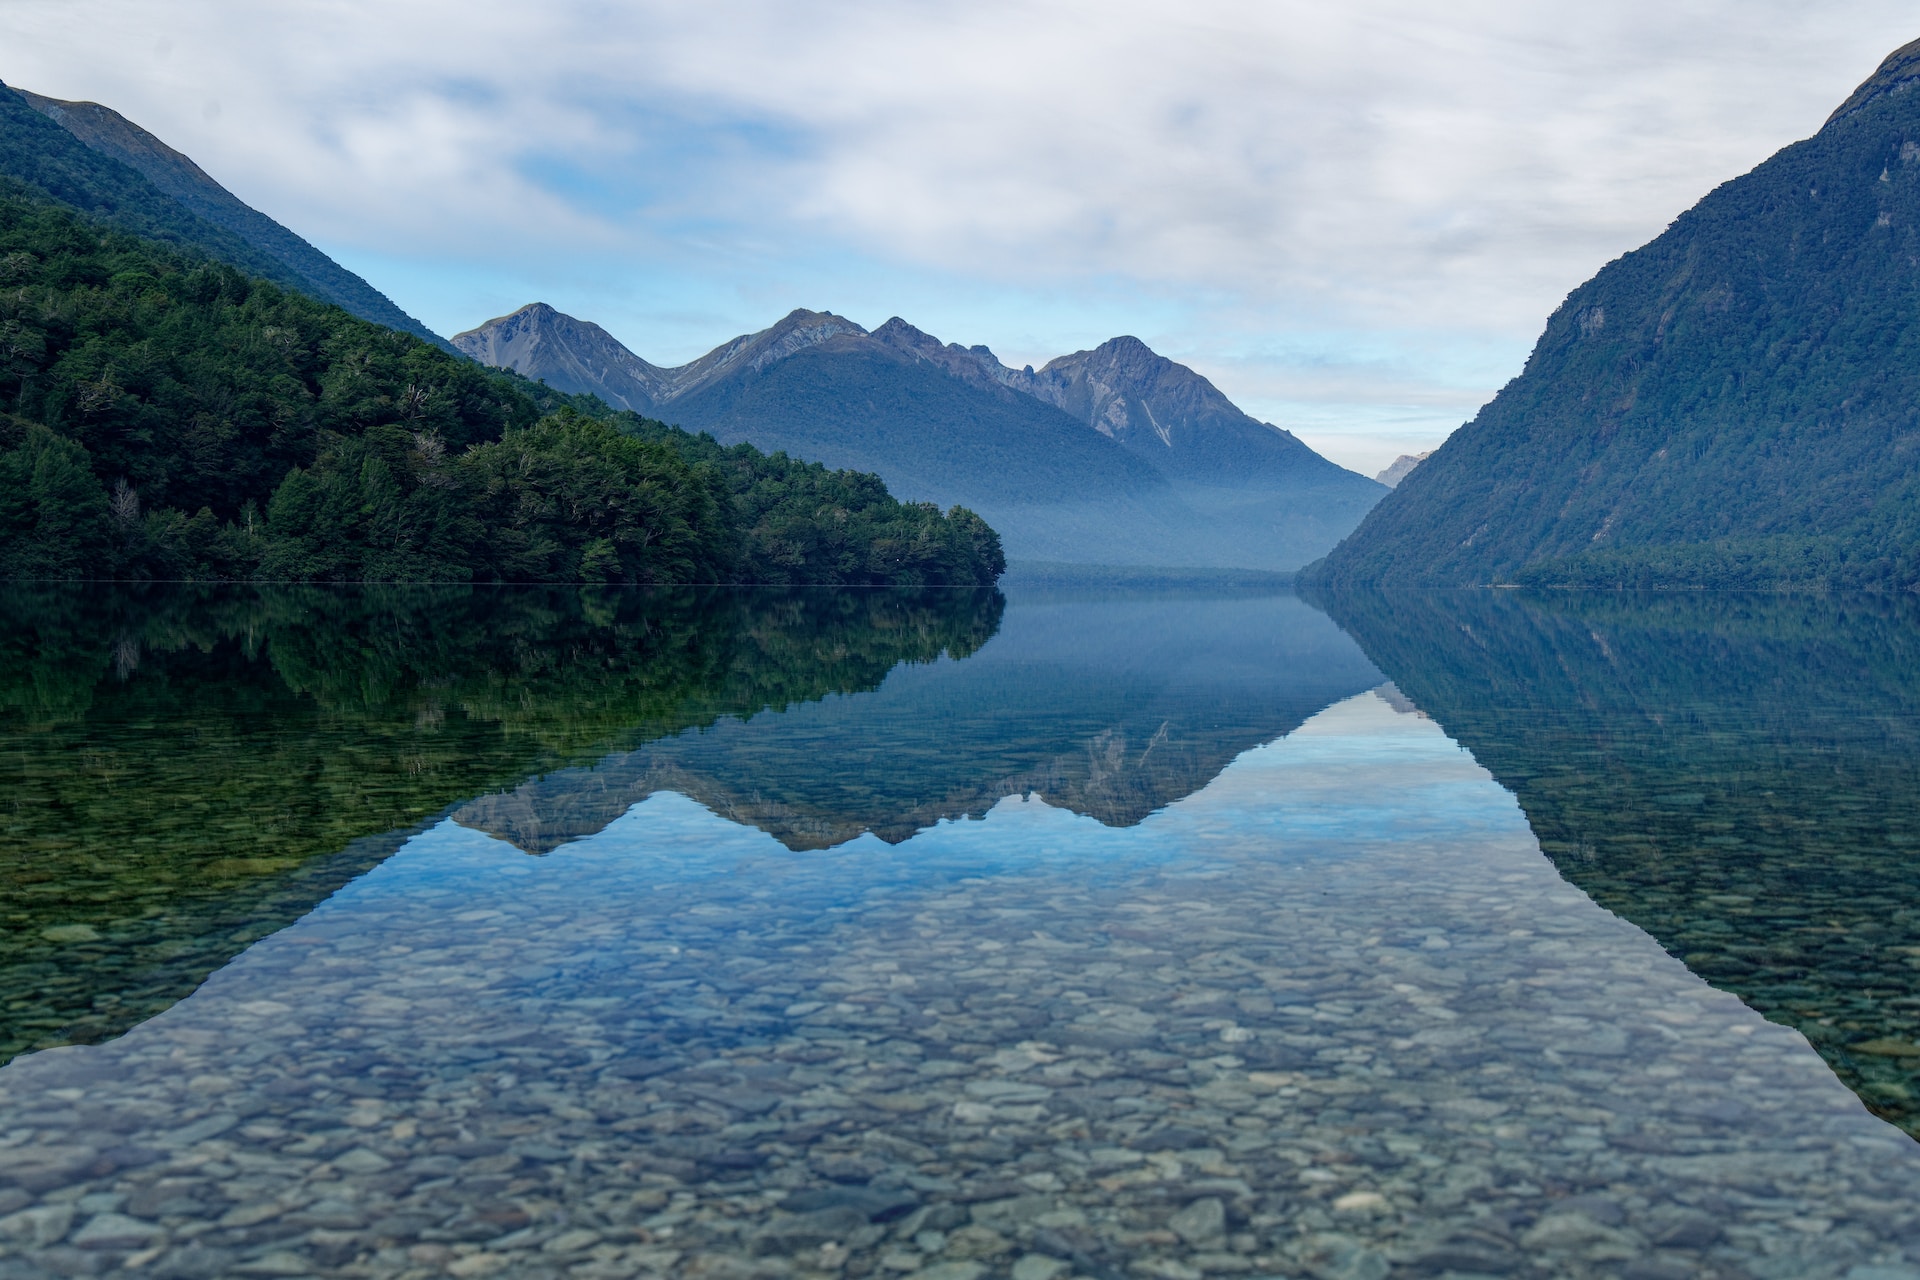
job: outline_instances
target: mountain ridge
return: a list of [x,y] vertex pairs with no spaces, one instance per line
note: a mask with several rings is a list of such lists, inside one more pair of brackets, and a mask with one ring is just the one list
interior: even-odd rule
[[296,275],[229,230],[206,220],[169,196],[131,166],[88,146],[59,124],[41,114],[9,86],[0,83],[0,176],[27,198],[60,205],[145,239],[182,247],[287,288],[299,289]]
[[[97,103],[56,99],[11,86],[11,94],[91,152],[137,175],[158,195],[177,204],[189,217],[227,234],[223,237],[201,237],[199,246],[235,266],[338,306],[361,318],[412,334],[451,352],[452,346],[368,283],[292,231],[232,195],[193,160],[116,111]],[[98,172],[126,181],[109,166],[96,166]],[[252,252],[236,254],[228,236]]]
[[1051,362],[1042,370],[1008,368],[987,347],[945,343],[896,316],[871,331],[834,313],[797,309],[763,331],[737,336],[688,364],[666,369],[638,357],[601,329],[537,302],[453,337],[455,346],[473,358],[716,436],[876,473],[902,495],[976,509],[1004,534],[1015,559],[1291,570],[1333,544],[1386,489],[1322,458],[1293,436],[1243,414],[1205,378],[1128,336]]

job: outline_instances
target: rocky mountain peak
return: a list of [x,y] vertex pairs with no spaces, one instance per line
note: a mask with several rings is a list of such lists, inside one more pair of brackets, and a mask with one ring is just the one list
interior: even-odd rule
[[508,368],[563,391],[595,393],[615,407],[646,413],[653,410],[668,385],[667,372],[637,357],[602,327],[567,315],[542,302],[534,302],[452,338],[455,348],[484,365]]
[[857,324],[833,313],[796,309],[765,330],[739,336],[690,363],[668,371],[659,398],[661,404],[686,395],[735,370],[759,372],[800,351],[843,337],[866,337],[866,330]]
[[1094,349],[1056,358],[1035,374],[1013,375],[1012,384],[1082,419],[1104,434],[1121,441],[1175,449],[1179,440],[1207,419],[1249,420],[1200,374],[1153,351],[1141,340],[1130,335],[1114,338]]
[[1156,362],[1170,365],[1174,363],[1151,349],[1143,340],[1131,335],[1122,335],[1111,339],[1095,348],[1092,354],[1114,360],[1133,361],[1137,360]]
[[785,354],[842,335],[864,335],[868,332],[855,322],[830,312],[816,312],[804,309],[795,309],[756,337],[766,349],[778,348]]

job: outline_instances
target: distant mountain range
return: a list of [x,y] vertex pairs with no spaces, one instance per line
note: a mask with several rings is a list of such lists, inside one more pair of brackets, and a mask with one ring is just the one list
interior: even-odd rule
[[246,272],[347,310],[355,316],[415,335],[451,351],[449,344],[366,282],[290,230],[231,195],[189,158],[116,112],[96,103],[63,101],[0,85],[0,177],[14,179],[32,193],[93,214],[136,234],[190,247]]
[[1522,374],[1389,494],[1308,579],[1329,584],[1796,587],[1920,588],[1920,126],[1920,41],[1898,50],[1810,137],[1713,191],[1648,245],[1609,264],[1553,313]]
[[876,473],[902,498],[971,507],[998,529],[1011,556],[1027,561],[1291,570],[1331,549],[1387,490],[1327,461],[1289,434],[1245,415],[1203,377],[1126,337],[1055,360],[1041,370],[1007,368],[985,348],[945,344],[897,318],[871,332],[839,316],[802,310],[677,369],[651,365],[597,327],[536,304],[447,342],[305,240],[232,195],[188,157],[107,107],[0,87],[0,179],[143,236],[188,248],[356,315],[573,392],[593,393],[612,406],[808,460]]
[[595,394],[613,405],[718,437],[879,474],[897,496],[976,509],[1000,532],[1011,558],[1089,563],[1291,569],[1327,551],[1387,490],[1322,458],[1290,434],[1246,416],[1203,377],[1127,336],[1053,361],[1041,370],[1007,368],[986,348],[945,344],[896,317],[873,331],[832,313],[795,311],[767,330],[736,338],[689,364],[670,368],[647,363],[600,328],[537,303],[456,336],[453,345],[482,363],[511,369],[567,392]]

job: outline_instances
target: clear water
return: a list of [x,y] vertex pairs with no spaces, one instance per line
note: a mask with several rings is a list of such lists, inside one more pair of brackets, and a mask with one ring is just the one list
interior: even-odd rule
[[1744,621],[1652,603],[1483,600],[1328,602],[1333,619],[1290,595],[896,596],[265,595],[79,603],[17,596],[6,696],[5,1031],[17,1056],[0,1071],[0,1275],[921,1276],[924,1280],[1447,1276],[1920,1276],[1920,1151],[1899,1122],[1911,987],[1889,979],[1920,947],[1905,906],[1904,794],[1879,794],[1909,768],[1904,616],[1754,606]]

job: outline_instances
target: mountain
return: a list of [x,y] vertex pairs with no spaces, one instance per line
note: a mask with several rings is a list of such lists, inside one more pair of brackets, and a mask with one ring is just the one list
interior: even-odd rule
[[1555,311],[1520,376],[1398,486],[1309,577],[1325,582],[1448,586],[1511,582],[1551,585],[1910,587],[1920,584],[1920,232],[1920,41],[1898,50],[1816,133],[1710,193],[1651,243],[1609,264]]
[[[18,112],[13,95],[55,124],[90,151],[136,173],[152,189],[132,198],[128,193],[139,187],[117,166],[89,164],[94,205],[78,205],[89,212],[99,211],[99,198],[117,187],[110,199],[120,205],[134,198],[153,205],[152,192],[172,201],[195,218],[228,234],[218,237],[190,233],[185,242],[243,270],[296,289],[320,301],[333,303],[361,318],[419,336],[446,349],[448,344],[366,282],[293,232],[234,197],[189,158],[117,112],[95,103],[64,101],[17,89],[0,95],[0,129],[15,122],[5,118]],[[28,141],[30,150],[46,151],[57,135],[45,130],[20,130],[16,125],[5,138],[10,154],[19,141]],[[16,170],[23,157],[8,154],[6,171],[71,204],[72,199]],[[71,166],[76,154],[72,146],[59,146],[47,157],[56,164]],[[240,245],[251,252],[235,254]]]
[[1324,460],[1289,434],[1246,417],[1201,376],[1127,337],[1054,361],[1041,371],[1007,369],[985,348],[945,344],[896,317],[872,332],[831,313],[797,310],[766,331],[743,335],[684,366],[662,369],[634,355],[599,328],[537,303],[454,337],[456,347],[475,358],[695,430],[844,467],[875,471],[902,497],[969,506],[996,527],[1013,559],[1115,564],[1292,569],[1333,545],[1385,490]]
[[1352,484],[1353,474],[1327,461],[1284,430],[1257,421],[1238,409],[1203,376],[1151,350],[1137,338],[1123,335],[1094,349],[1056,358],[1036,373],[1008,370],[1009,384],[1065,411],[1149,461],[1172,480],[1209,487],[1254,488],[1272,484],[1327,483],[1361,493],[1367,489]]
[[66,130],[33,109],[18,93],[0,84],[0,178],[24,196],[65,206],[143,238],[183,247],[288,288],[298,288],[295,274],[232,232],[193,213],[125,163],[91,149]]
[[1390,488],[1396,487],[1417,466],[1431,456],[1433,451],[1429,450],[1417,454],[1401,455],[1391,464],[1375,477],[1378,482]]
[[535,303],[471,331],[454,336],[454,348],[486,366],[509,369],[562,391],[577,394],[595,394],[615,408],[647,415],[657,411],[656,398],[663,386],[663,371],[634,355],[598,325],[568,317],[543,303]]

